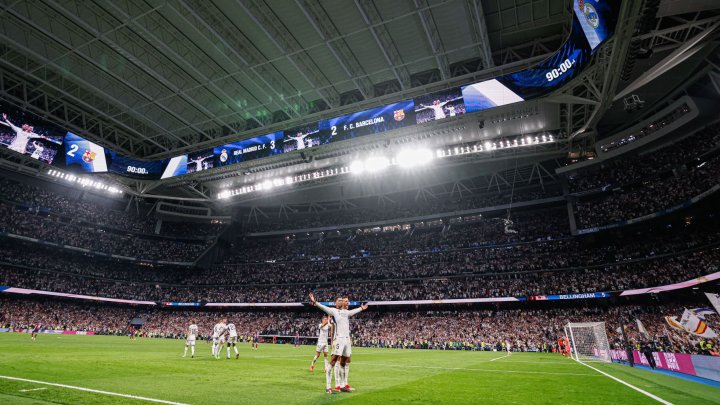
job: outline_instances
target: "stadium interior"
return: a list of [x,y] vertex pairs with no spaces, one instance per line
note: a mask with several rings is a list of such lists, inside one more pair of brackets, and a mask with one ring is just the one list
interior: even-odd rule
[[[374,366],[400,367],[405,355],[409,364],[430,352],[452,353],[452,362],[427,367],[433,379],[442,367],[461,367],[486,354],[490,365],[578,360],[572,390],[546,391],[546,403],[601,403],[606,391],[610,403],[720,403],[720,3],[700,0],[174,0],[4,1],[0,8],[0,350],[11,354],[0,360],[0,401],[11,403],[124,403],[128,401],[178,403],[305,403],[344,400],[368,403],[540,403],[541,386],[567,384],[552,370],[505,398],[489,396],[482,369],[446,369],[472,381],[447,393],[433,392],[417,364],[412,379],[373,384]],[[237,328],[241,361],[263,363],[263,349],[277,358],[276,369],[297,368],[297,382],[276,376],[283,393],[255,390],[271,381],[251,378],[226,385],[216,398],[168,375],[152,381],[111,385],[130,363],[108,370],[105,381],[72,377],[69,370],[92,368],[99,359],[74,352],[72,345],[126,345],[128,336],[165,357],[168,368],[181,367],[189,375],[225,373],[202,344],[194,366],[180,357],[194,323],[198,341],[213,340],[214,325],[225,317]],[[318,339],[319,303],[334,308],[338,296],[350,297],[349,308],[367,308],[350,319],[351,343],[356,350],[350,382],[358,390],[325,398],[322,362],[311,380],[306,375]],[[539,369],[506,369],[506,390]],[[38,356],[24,362],[31,343],[47,346],[49,371]],[[578,333],[599,323],[587,348]],[[63,375],[63,353],[74,356]],[[241,366],[231,373],[252,374]]]

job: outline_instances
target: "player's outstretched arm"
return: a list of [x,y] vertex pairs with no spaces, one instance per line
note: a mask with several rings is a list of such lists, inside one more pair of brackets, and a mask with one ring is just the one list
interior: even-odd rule
[[333,315],[333,309],[330,308],[318,302],[317,301],[313,293],[310,293],[309,296],[310,301],[311,305],[312,305],[318,308],[329,315]]
[[11,123],[7,118],[7,114],[3,113],[2,118],[3,116],[3,124],[10,127],[12,129],[16,132],[20,131],[20,128]]
[[368,308],[368,304],[366,303],[352,310],[348,311],[348,315],[351,316],[352,316],[358,313],[367,309]]

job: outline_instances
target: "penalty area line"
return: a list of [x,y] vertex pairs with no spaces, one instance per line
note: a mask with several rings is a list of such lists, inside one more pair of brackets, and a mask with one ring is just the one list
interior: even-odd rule
[[508,355],[498,357],[496,358],[490,359],[489,362],[491,362],[505,358],[510,356],[510,354],[506,354]]
[[188,404],[139,396],[132,395],[112,392],[93,389],[63,384],[53,383],[35,380],[0,375],[0,379],[27,382],[37,384],[57,387],[106,395],[134,399],[142,401],[174,405],[188,405]]
[[652,399],[665,405],[673,405],[672,403],[644,390],[624,381],[624,380],[611,375],[598,369],[583,362],[576,360],[579,363],[599,373],[620,383]]

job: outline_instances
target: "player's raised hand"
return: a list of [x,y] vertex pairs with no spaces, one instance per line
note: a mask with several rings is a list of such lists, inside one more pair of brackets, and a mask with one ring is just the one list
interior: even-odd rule
[[309,294],[309,298],[312,305],[315,305],[316,301],[316,299],[314,295],[314,293],[310,292]]
[[7,114],[5,113],[2,114],[3,120],[7,120]]
[[367,310],[368,308],[368,304],[366,303],[361,305],[362,310]]

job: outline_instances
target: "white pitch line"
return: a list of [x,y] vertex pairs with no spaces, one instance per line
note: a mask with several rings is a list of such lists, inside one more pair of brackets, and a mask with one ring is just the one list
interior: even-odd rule
[[36,391],[45,390],[48,388],[44,388],[43,386],[43,388],[25,389],[19,390],[19,392],[31,392]]
[[4,379],[16,381],[28,382],[38,384],[64,388],[107,395],[112,396],[116,396],[144,401],[174,405],[189,405],[182,403],[150,398],[126,394],[112,392],[92,389],[81,387],[35,380],[0,375],[0,379]]
[[622,380],[587,364],[576,360],[579,363],[594,370],[599,373],[616,381],[655,400],[665,405],[673,405],[672,403],[644,390]]
[[550,372],[538,371],[513,370],[491,369],[473,368],[453,367],[431,366],[407,365],[382,363],[360,362],[352,362],[352,364],[357,364],[388,367],[416,368],[427,369],[468,371],[489,372],[509,373],[530,374],[566,375],[579,376],[596,376],[595,374],[583,373]]
[[511,356],[509,355],[511,354],[507,354],[507,355],[495,358],[489,360],[489,362],[491,362],[501,359]]

